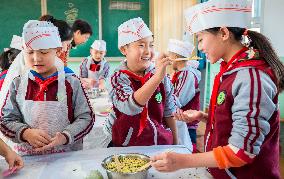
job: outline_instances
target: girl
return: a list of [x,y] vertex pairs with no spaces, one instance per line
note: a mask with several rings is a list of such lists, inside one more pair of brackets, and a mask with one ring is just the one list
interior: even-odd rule
[[[152,165],[159,171],[172,171],[183,168],[194,167],[209,167],[210,172],[214,178],[280,178],[279,169],[279,121],[278,94],[284,89],[284,66],[280,61],[271,45],[266,37],[259,33],[245,29],[250,25],[251,7],[248,1],[236,0],[212,0],[196,6],[192,8],[186,13],[188,24],[188,28],[191,33],[196,33],[199,43],[198,48],[206,54],[211,63],[216,63],[219,59],[223,59],[220,71],[214,81],[213,90],[211,98],[209,113],[192,110],[178,113],[174,116],[178,119],[185,119],[186,121],[203,120],[207,122],[205,137],[205,153],[187,155],[172,153],[166,153],[154,156]],[[243,37],[249,38],[249,44],[243,44],[241,41]]]
[[71,44],[73,37],[73,32],[71,27],[66,22],[62,20],[58,20],[53,17],[54,16],[49,15],[45,15],[40,17],[40,21],[47,21],[53,23],[58,29],[60,37],[62,43],[62,47],[60,51],[57,52],[57,54],[58,58],[62,60],[64,64],[64,66],[67,66],[68,59],[70,48],[71,50]]
[[80,76],[84,86],[88,88],[92,88],[97,87],[95,88],[105,89],[105,81],[108,77],[110,67],[108,62],[104,59],[104,57],[106,53],[106,42],[103,40],[95,40],[91,46],[90,52],[91,56],[88,57],[83,60],[80,66]]
[[[175,71],[174,76],[173,74],[172,82],[175,88],[174,93],[178,98],[180,105],[179,107],[183,110],[190,110],[188,109],[199,110],[200,108],[200,101],[199,99],[200,95],[200,91],[198,85],[201,79],[201,74],[198,69],[199,62],[195,60],[191,59],[192,53],[195,47],[191,43],[187,42],[180,41],[175,39],[170,39],[168,46],[168,56],[174,61],[172,66]],[[191,142],[193,143],[193,148],[196,152],[196,130],[198,126],[197,122],[187,124],[188,128],[188,132],[190,137]]]
[[156,71],[151,62],[154,53],[152,32],[148,28],[141,18],[135,18],[127,21],[118,27],[118,43],[121,53],[127,57],[115,71],[110,80],[111,85],[109,91],[110,97],[113,103],[113,110],[110,115],[106,125],[106,131],[111,135],[114,146],[133,146],[158,145],[166,145],[177,144],[177,138],[176,123],[171,114],[176,110],[176,106],[173,95],[173,87],[169,79],[166,75],[166,67],[171,64],[170,58],[164,58],[157,61]]
[[[82,138],[91,130],[94,121],[92,112],[88,103],[88,100],[78,78],[68,68],[64,68],[63,63],[56,57],[56,53],[62,45],[57,28],[51,22],[31,20],[27,22],[23,29],[23,34],[24,46],[23,55],[27,69],[21,76],[15,78],[12,83],[8,94],[1,111],[1,125],[0,129],[4,135],[18,143],[15,148],[19,154],[23,155],[44,154],[62,152],[82,149]],[[20,60],[15,59],[15,62],[20,62]],[[12,71],[17,69],[8,69]]]

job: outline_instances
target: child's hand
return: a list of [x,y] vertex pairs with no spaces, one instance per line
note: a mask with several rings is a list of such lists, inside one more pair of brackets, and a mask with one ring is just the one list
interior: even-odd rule
[[184,111],[181,109],[177,109],[176,113],[173,114],[174,118],[174,119],[186,122],[186,123],[190,123],[196,121],[201,121],[203,117],[204,117],[203,112],[195,110],[190,110]]
[[5,157],[5,159],[9,166],[9,169],[12,170],[13,168],[17,168],[15,169],[18,170],[22,168],[23,168],[24,164],[22,158],[9,148],[7,152],[4,157]]
[[161,54],[158,58],[156,62],[156,71],[155,75],[158,75],[162,80],[166,74],[166,72],[167,66],[172,64],[172,60],[170,58],[165,56],[165,54]]
[[29,144],[35,148],[38,148],[46,145],[50,143],[51,141],[51,137],[44,131],[40,129],[26,129],[23,134],[23,139],[27,141],[28,141]]
[[180,154],[173,152],[166,152],[159,154],[152,157],[151,158],[151,165],[157,170],[161,172],[172,172],[182,168],[179,164],[183,162],[182,161],[178,161]]
[[35,151],[39,152],[47,150],[57,146],[65,144],[67,141],[66,137],[61,133],[59,132],[57,132],[54,138],[52,138],[50,143],[49,144],[39,148],[35,149]]

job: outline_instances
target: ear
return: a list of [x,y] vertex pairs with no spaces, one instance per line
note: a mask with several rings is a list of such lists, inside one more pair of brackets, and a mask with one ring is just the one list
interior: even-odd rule
[[80,30],[76,30],[74,33],[74,35],[80,35],[81,33],[81,31]]
[[223,41],[225,41],[229,39],[230,37],[230,32],[227,27],[221,27],[219,31],[220,33],[220,35]]
[[121,53],[125,56],[127,55],[127,46],[126,45],[119,48],[119,49]]

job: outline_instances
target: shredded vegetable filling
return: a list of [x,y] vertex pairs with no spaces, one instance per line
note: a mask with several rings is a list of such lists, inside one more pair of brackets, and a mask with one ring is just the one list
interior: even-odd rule
[[119,164],[117,161],[116,163],[113,157],[112,160],[112,161],[106,164],[106,168],[111,171],[125,173],[131,173],[135,172],[141,167],[148,163],[148,161],[137,156],[120,156],[118,157],[119,161]]

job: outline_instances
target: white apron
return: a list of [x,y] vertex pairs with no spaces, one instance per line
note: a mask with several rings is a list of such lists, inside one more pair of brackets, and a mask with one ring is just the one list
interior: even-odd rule
[[188,128],[185,122],[181,121],[178,121],[177,119],[176,124],[178,132],[178,135],[179,145],[183,145],[187,147],[192,153],[193,149],[193,148],[190,136],[188,130]]
[[104,59],[101,61],[99,65],[100,65],[100,69],[99,71],[95,71],[95,72],[91,70],[90,69],[91,63],[92,65],[93,59],[89,57],[88,56],[88,60],[86,66],[86,67],[88,70],[88,78],[91,78],[95,80],[96,82],[94,86],[96,88],[100,87],[99,86],[99,82],[100,76],[102,76],[104,72],[103,69],[106,62]]
[[[41,129],[48,133],[50,137],[54,137],[57,132],[62,132],[65,127],[70,124],[68,117],[67,97],[66,92],[64,66],[60,67],[57,67],[58,71],[58,91],[57,95],[58,101],[41,101],[25,100],[25,96],[27,92],[28,81],[29,77],[30,71],[25,72],[22,77],[21,80],[16,98],[19,105],[20,110],[24,118],[24,122],[28,124],[32,128]],[[41,154],[58,153],[62,152],[71,151],[71,146],[69,145],[60,146],[41,152],[36,152],[32,150],[32,146],[27,143],[19,143],[21,144],[16,144],[15,149],[20,155],[30,155]]]

